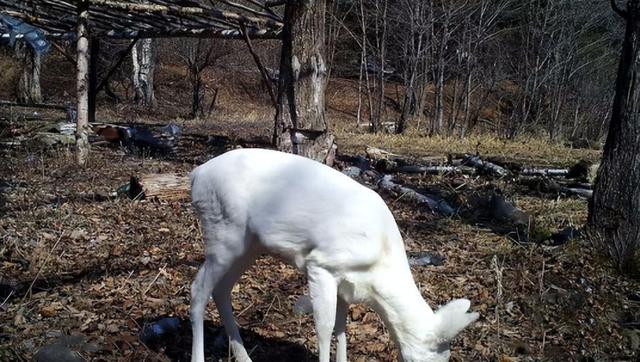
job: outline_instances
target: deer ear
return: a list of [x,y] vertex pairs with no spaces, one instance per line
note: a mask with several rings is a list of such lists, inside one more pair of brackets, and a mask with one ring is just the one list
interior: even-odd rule
[[436,334],[441,341],[450,341],[460,332],[466,327],[477,320],[479,317],[479,313],[466,313],[470,307],[470,301],[467,299],[456,299],[443,306],[436,311],[437,323],[437,329]]

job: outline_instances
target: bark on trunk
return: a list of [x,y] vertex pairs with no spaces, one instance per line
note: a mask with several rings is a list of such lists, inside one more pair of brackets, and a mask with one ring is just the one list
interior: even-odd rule
[[154,77],[155,61],[153,45],[153,39],[140,39],[132,49],[133,73],[134,99],[137,103],[141,103],[147,106],[153,107],[155,105],[154,82]]
[[626,30],[616,84],[616,92],[607,140],[604,148],[603,159],[595,182],[593,196],[589,205],[588,225],[590,233],[606,243],[612,255],[617,261],[620,268],[628,271],[633,266],[640,240],[640,89],[638,85],[640,81],[640,0],[630,0],[624,13],[626,20]]
[[87,22],[89,14],[88,7],[88,3],[82,1],[78,6],[77,41],[77,118],[76,139],[77,161],[79,165],[84,165],[88,157],[90,146],[88,139],[89,126],[88,121],[89,112],[88,108],[89,88],[88,70],[89,68],[89,36]]
[[42,98],[40,84],[41,58],[32,48],[25,43],[23,43],[16,48],[16,56],[22,60],[23,66],[21,76],[19,81],[17,94],[18,102],[23,104],[38,103],[42,103]]
[[279,83],[278,88],[278,102],[274,132],[274,142],[279,150],[302,155],[329,164],[333,163],[336,148],[334,136],[328,132],[325,116],[325,104],[326,68],[324,60],[324,50],[325,0],[310,0],[304,1],[288,0],[285,7],[285,22],[283,33]]

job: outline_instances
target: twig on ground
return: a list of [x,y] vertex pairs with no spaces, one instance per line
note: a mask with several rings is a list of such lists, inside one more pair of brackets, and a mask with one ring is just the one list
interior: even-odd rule
[[160,269],[154,278],[151,282],[147,287],[143,293],[142,292],[141,298],[143,298],[157,280],[162,273],[165,272],[166,272],[165,269],[167,265],[166,262],[163,267],[160,268]]
[[33,286],[34,286],[38,278],[44,269],[50,259],[51,255],[56,248],[62,238],[65,232],[61,232],[58,238],[51,249],[49,250],[45,259],[35,276],[30,285],[27,291],[23,297],[21,302],[24,302],[28,295],[30,297],[32,293]]

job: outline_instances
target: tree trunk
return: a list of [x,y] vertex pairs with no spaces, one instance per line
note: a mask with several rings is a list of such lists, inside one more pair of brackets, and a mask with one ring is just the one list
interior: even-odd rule
[[133,73],[134,99],[136,103],[141,103],[147,106],[153,107],[155,105],[154,82],[155,57],[154,56],[153,39],[140,39],[132,50]]
[[285,7],[285,23],[282,35],[282,50],[280,64],[280,75],[278,85],[278,102],[274,132],[274,142],[279,150],[305,156],[332,165],[335,154],[334,136],[328,132],[325,116],[325,103],[326,69],[324,59],[325,0],[310,0],[304,1],[288,0]]
[[88,139],[89,127],[88,120],[89,112],[88,108],[89,88],[89,36],[87,22],[89,16],[88,3],[83,1],[78,4],[77,43],[77,116],[76,139],[77,161],[78,165],[84,165],[88,157],[90,146]]
[[[444,120],[444,59],[438,59],[438,65],[434,98],[434,109],[433,122],[431,131],[431,135],[436,135],[441,133]],[[444,57],[444,55],[439,55],[440,57]]]
[[593,197],[589,204],[588,226],[591,234],[604,241],[621,269],[628,271],[632,270],[640,241],[640,89],[638,85],[640,81],[640,0],[630,0],[624,15],[626,19],[626,31],[617,76],[616,91],[607,139],[604,149],[603,158],[594,187]]
[[40,55],[35,52],[28,44],[22,42],[16,49],[16,56],[22,60],[23,66],[21,76],[19,81],[17,94],[18,102],[23,104],[38,103],[42,103],[40,83],[41,59]]

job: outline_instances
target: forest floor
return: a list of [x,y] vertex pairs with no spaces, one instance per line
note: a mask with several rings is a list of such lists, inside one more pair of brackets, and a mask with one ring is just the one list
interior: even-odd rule
[[[87,167],[77,168],[70,149],[28,146],[2,147],[0,174],[0,262],[0,360],[28,360],[44,346],[68,345],[86,360],[189,360],[191,340],[189,321],[190,284],[204,255],[198,224],[188,202],[160,202],[108,197],[132,176],[147,173],[188,173],[196,164],[233,147],[264,147],[268,142],[267,125],[216,126],[214,130],[202,123],[182,122],[185,133],[175,154],[162,157],[143,157],[116,147],[95,146]],[[461,334],[451,347],[454,361],[603,360],[638,360],[638,327],[640,282],[621,276],[587,239],[575,239],[559,246],[518,242],[492,228],[490,221],[462,216],[444,217],[397,195],[383,194],[399,223],[410,253],[428,252],[445,258],[441,266],[412,266],[414,276],[429,304],[435,307],[455,298],[468,297],[482,318]],[[292,267],[266,256],[245,274],[233,292],[233,307],[248,349],[255,361],[291,361],[314,360],[315,339],[311,317],[292,312],[297,298],[305,293],[305,278]],[[598,151],[567,149],[540,141],[503,142],[481,137],[463,141],[407,136],[374,136],[337,127],[342,154],[363,155],[365,144],[412,156],[477,151],[484,156],[531,165],[566,166],[583,159],[597,159]],[[538,225],[553,232],[570,225],[581,226],[586,221],[587,200],[535,192],[512,186],[509,181],[467,176],[463,181],[466,191],[498,187],[521,208],[534,216]],[[349,312],[348,347],[351,361],[396,361],[396,351],[377,315],[364,306],[354,305]],[[452,203],[460,175],[397,175],[396,180],[419,191],[442,192]],[[206,325],[208,359],[227,359],[227,346],[217,314],[211,302]],[[180,325],[168,338],[143,343],[140,336],[145,326],[167,316],[179,317]],[[4,114],[2,139],[33,126],[32,122],[13,122]]]
[[[235,147],[268,147],[273,113],[256,81],[246,83],[230,72],[226,83],[215,77],[207,78],[207,84],[232,84],[236,87],[221,87],[216,111],[208,121],[185,121],[184,109],[190,97],[184,74],[165,70],[157,79],[158,109],[145,112],[125,102],[114,106],[101,99],[99,119],[106,122],[141,123],[153,128],[175,120],[184,130],[176,153],[163,156],[135,155],[118,146],[94,146],[87,167],[76,167],[70,147],[40,147],[27,142],[11,146],[7,144],[15,135],[33,133],[46,122],[63,120],[62,113],[0,108],[0,321],[0,360],[31,360],[36,353],[76,350],[83,359],[99,361],[189,361],[191,338],[189,319],[190,285],[204,256],[199,226],[188,202],[161,202],[110,196],[121,186],[128,183],[131,176],[152,173],[186,173],[209,158]],[[620,275],[596,245],[583,237],[552,246],[545,237],[568,226],[582,227],[587,217],[587,200],[520,187],[509,178],[498,179],[482,176],[399,174],[394,180],[418,191],[439,195],[454,205],[463,205],[476,194],[499,188],[507,198],[535,218],[540,237],[529,243],[512,239],[487,217],[464,211],[451,217],[440,216],[400,195],[382,193],[399,224],[410,254],[429,253],[444,258],[442,265],[412,266],[413,274],[426,300],[434,308],[454,298],[469,298],[482,317],[458,337],[452,345],[452,361],[577,361],[638,360],[640,356],[640,282]],[[304,275],[276,259],[265,256],[245,274],[233,292],[234,311],[250,354],[255,361],[302,361],[315,359],[315,339],[311,316],[294,314],[293,305],[306,288]],[[337,135],[341,155],[364,155],[365,146],[373,146],[411,157],[478,152],[483,158],[527,166],[570,166],[581,160],[597,161],[599,151],[571,149],[538,139],[503,141],[488,137],[470,137],[466,139],[430,138],[413,131],[406,135],[372,135],[356,127],[353,82],[337,80],[331,83],[327,92],[330,127]],[[396,361],[397,353],[377,315],[359,304],[350,308],[348,328],[348,353],[352,361]],[[228,348],[215,308],[210,302],[206,325],[207,360],[227,360]],[[62,102],[74,90],[71,65],[42,73],[50,101]],[[167,316],[179,317],[179,326],[165,338],[143,342],[140,336],[147,327]]]

